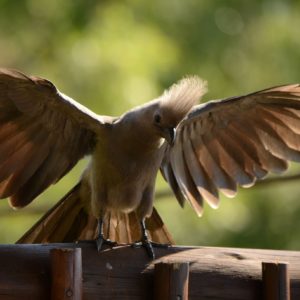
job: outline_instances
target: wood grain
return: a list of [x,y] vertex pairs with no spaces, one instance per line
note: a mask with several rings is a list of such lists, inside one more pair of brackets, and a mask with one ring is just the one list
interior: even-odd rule
[[51,271],[51,300],[82,300],[82,261],[81,248],[60,248],[56,249],[50,249]]
[[154,264],[162,262],[189,262],[189,299],[232,299],[237,300],[262,299],[262,262],[284,262],[289,263],[289,274],[291,282],[291,299],[300,299],[300,252],[268,250],[225,248],[197,247],[171,247],[167,249],[155,248],[157,259],[151,262],[144,249],[134,249],[129,246],[118,247],[113,249],[107,249],[98,254],[93,244],[82,244],[7,245],[0,245],[0,299],[32,299],[50,299],[51,273],[49,253],[52,248],[65,248],[82,247],[83,295],[83,299],[89,300],[100,299],[129,299],[133,300],[144,299],[153,299],[154,275],[153,277]]
[[262,270],[263,292],[263,300],[290,300],[290,288],[289,269],[289,265],[285,263],[280,263],[272,262],[274,263],[266,262],[262,262]]
[[175,263],[176,262],[170,263],[163,262],[155,264],[154,271],[154,300],[188,300],[188,291],[189,267],[189,263],[185,262]]

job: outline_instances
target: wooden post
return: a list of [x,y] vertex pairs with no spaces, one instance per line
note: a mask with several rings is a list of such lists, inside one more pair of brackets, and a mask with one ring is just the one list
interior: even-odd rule
[[[128,299],[143,300],[153,296],[155,279],[157,290],[159,286],[159,277],[154,279],[154,270],[156,262],[169,264],[170,262],[183,263],[190,262],[189,267],[188,292],[190,299],[223,299],[232,300],[241,299],[245,300],[262,299],[262,262],[276,261],[280,260],[288,263],[289,273],[291,283],[290,290],[292,300],[300,299],[300,251],[289,251],[249,249],[202,247],[179,247],[155,248],[156,260],[150,261],[143,248],[135,249],[129,246],[121,246],[98,252],[93,243],[63,243],[65,244],[19,245],[0,245],[0,299],[18,300],[23,299],[38,300],[50,298],[51,290],[50,253],[51,249],[65,249],[81,247],[82,254],[83,294],[83,299],[93,300],[100,299],[108,299],[119,300]],[[65,269],[56,264],[59,269]],[[74,286],[80,286],[80,279],[79,284]]]
[[154,273],[154,300],[188,300],[188,293],[189,271],[189,262],[181,262],[179,263],[161,263],[155,264]]
[[81,249],[79,248],[70,249],[69,247],[64,249],[53,249],[50,251],[51,267],[52,282],[51,287],[51,300],[82,300],[82,266]]
[[263,290],[263,300],[290,300],[290,283],[288,269],[288,264],[284,263],[271,263],[263,262],[262,265]]

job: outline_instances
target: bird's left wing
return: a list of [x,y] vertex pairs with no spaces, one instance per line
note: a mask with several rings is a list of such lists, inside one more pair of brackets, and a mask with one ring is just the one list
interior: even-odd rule
[[27,76],[15,70],[0,69],[0,198],[10,197],[11,206],[20,207],[25,206],[50,185],[56,182],[74,166],[79,159],[90,152],[95,141],[95,133],[101,131],[105,123],[95,114],[80,104],[59,92],[52,83],[44,79]]
[[174,145],[167,148],[165,157],[161,169],[164,176],[169,183],[181,206],[187,198],[199,216],[203,213],[203,198],[213,207],[217,207],[219,203],[218,189],[228,196],[233,197],[236,193],[237,185],[248,187],[254,184],[257,179],[261,179],[270,172],[280,173],[288,168],[287,160],[300,162],[300,84],[295,84],[276,87],[253,93],[245,96],[230,98],[219,101],[213,101],[196,106],[178,126]]

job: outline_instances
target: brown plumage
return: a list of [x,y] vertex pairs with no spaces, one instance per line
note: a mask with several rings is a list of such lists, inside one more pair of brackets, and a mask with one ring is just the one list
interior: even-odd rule
[[[72,242],[80,240],[91,240],[96,239],[98,234],[97,229],[97,219],[87,211],[80,197],[80,182],[54,206],[29,230],[16,242],[19,243],[45,243]],[[128,214],[122,213],[107,214],[104,223],[104,237],[116,241],[120,244],[126,244],[133,243],[139,240],[141,235],[138,215],[134,211]],[[149,233],[149,238],[157,243],[168,244],[174,244],[173,239],[164,224],[154,207],[152,214],[146,221],[147,228]]]
[[[237,185],[248,187],[271,172],[280,173],[287,169],[287,161],[300,161],[300,84],[280,86],[242,96],[195,105],[206,91],[206,83],[195,76],[183,79],[153,101],[133,109],[118,118],[97,115],[60,92],[49,81],[35,77],[29,77],[17,71],[0,69],[0,198],[8,197],[12,207],[24,207],[49,186],[61,178],[85,155],[91,155],[90,162],[83,173],[80,184],[26,236],[27,241],[57,241],[64,236],[66,240],[79,238],[80,234],[95,226],[95,219],[100,220],[99,235],[103,227],[101,222],[121,225],[109,227],[118,228],[111,236],[120,240],[118,233],[124,231],[123,237],[136,230],[137,223],[152,215],[155,179],[159,168],[168,182],[181,206],[187,199],[198,214],[202,215],[204,199],[214,208],[218,207],[219,201],[218,190],[232,198],[236,193]],[[61,218],[70,219],[70,222],[61,222]],[[143,231],[142,241],[148,240]],[[133,240],[127,237],[126,242]]]

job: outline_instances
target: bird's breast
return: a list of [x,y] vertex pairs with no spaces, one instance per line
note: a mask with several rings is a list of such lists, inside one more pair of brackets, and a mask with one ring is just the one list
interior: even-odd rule
[[162,154],[160,148],[155,151],[144,152],[137,149],[133,149],[129,152],[126,147],[116,143],[106,144],[98,143],[92,156],[91,166],[90,164],[91,174],[90,179],[93,192],[97,194],[94,201],[97,201],[107,209],[128,212],[136,209],[141,202],[146,191],[154,188],[155,179],[162,160]]

